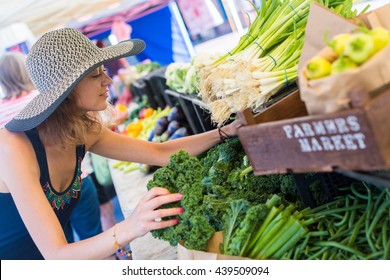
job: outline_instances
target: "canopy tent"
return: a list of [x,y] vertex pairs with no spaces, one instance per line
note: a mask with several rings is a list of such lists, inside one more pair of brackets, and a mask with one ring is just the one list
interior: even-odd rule
[[81,27],[90,21],[117,13],[128,9],[142,3],[150,1],[144,0],[10,0],[0,0],[0,29],[4,28],[12,24],[21,22],[26,24],[34,35],[38,36],[50,30],[56,29],[63,26]]

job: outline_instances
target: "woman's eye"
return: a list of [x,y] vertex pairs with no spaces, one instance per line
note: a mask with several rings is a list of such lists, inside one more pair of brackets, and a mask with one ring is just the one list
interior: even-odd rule
[[104,68],[100,69],[97,73],[95,73],[92,77],[96,78],[102,75],[102,73],[106,73],[106,69],[102,69]]

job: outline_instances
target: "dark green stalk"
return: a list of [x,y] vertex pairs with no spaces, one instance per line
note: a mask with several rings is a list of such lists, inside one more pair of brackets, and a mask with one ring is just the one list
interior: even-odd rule
[[287,221],[288,219],[289,218],[284,215],[284,211],[282,211],[271,221],[265,229],[261,236],[255,240],[254,248],[250,251],[248,255],[250,258],[254,258],[263,247],[271,241],[271,240],[275,235],[283,226]]
[[241,171],[240,175],[239,176],[240,180],[241,179],[247,175],[249,173],[253,171],[253,167],[251,166],[248,167]]
[[272,259],[280,259],[282,255],[286,253],[289,250],[301,239],[307,234],[307,230],[305,228],[301,227],[297,229],[297,230],[278,250],[272,255]]
[[263,247],[260,251],[257,248],[254,252],[259,251],[255,258],[258,259],[265,259],[269,258],[273,254],[285,243],[289,240],[302,225],[292,216],[290,216],[286,223],[285,223],[277,234],[273,236],[273,237],[267,245]]
[[273,206],[275,207],[270,208],[270,212],[265,220],[261,226],[259,230],[253,238],[251,242],[248,246],[246,252],[245,250],[245,255],[249,255],[250,253],[253,249],[257,241],[262,235],[264,231],[267,227],[269,223],[273,220],[275,216],[279,214],[282,210],[282,206],[278,207]]

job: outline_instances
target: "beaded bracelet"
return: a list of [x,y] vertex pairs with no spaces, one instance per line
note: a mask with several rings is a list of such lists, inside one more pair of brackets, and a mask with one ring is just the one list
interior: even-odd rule
[[116,223],[114,226],[114,231],[113,236],[115,240],[114,247],[117,251],[119,253],[123,256],[127,257],[127,258],[131,257],[132,253],[132,251],[130,249],[128,250],[120,247],[117,241],[116,234]]
[[230,138],[230,136],[219,127],[218,126],[218,130],[221,141],[223,142]]

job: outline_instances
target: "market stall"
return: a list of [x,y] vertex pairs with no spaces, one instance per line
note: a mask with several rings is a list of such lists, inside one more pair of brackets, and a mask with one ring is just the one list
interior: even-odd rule
[[[181,222],[171,230],[153,231],[143,242],[147,243],[154,239],[160,241],[164,252],[171,244],[172,258],[193,259],[389,259],[390,196],[389,191],[389,123],[386,116],[390,93],[386,55],[389,49],[389,23],[385,16],[388,12],[389,5],[368,13],[359,13],[352,8],[352,1],[317,1],[311,4],[305,1],[275,1],[266,1],[266,8],[258,11],[258,16],[232,51],[198,67],[194,58],[190,64],[177,64],[166,67],[167,88],[163,90],[167,99],[183,108],[193,133],[200,133],[225,124],[232,116],[240,118],[245,125],[239,130],[239,139],[229,139],[199,157],[190,157],[184,151],[173,155],[169,164],[149,175],[132,174],[137,178],[142,178],[142,189],[150,188],[159,182],[174,192],[182,192],[189,198],[180,205],[187,210],[181,217]],[[349,72],[330,65],[340,57],[329,60],[328,73],[318,77],[308,75],[313,57],[327,58],[324,51],[337,53],[335,37],[341,35],[371,37],[377,29],[382,33],[380,47],[373,47],[366,58],[357,61]],[[355,55],[342,50],[342,59]],[[131,194],[122,195],[123,189],[119,186],[118,196],[127,197]],[[359,50],[359,44],[352,43],[350,49]],[[126,212],[129,203],[123,202],[122,208]],[[366,23],[366,28],[359,29],[358,23]],[[211,126],[203,126],[206,118]],[[325,91],[325,99],[318,98]],[[196,105],[204,115],[196,111]]]

